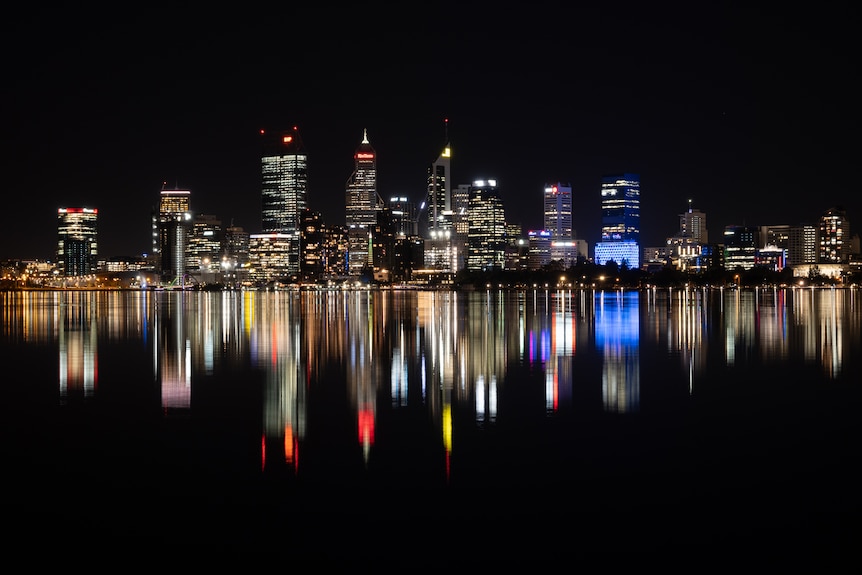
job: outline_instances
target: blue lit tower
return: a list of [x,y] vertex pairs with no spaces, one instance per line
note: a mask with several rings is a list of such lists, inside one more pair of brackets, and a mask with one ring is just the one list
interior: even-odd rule
[[638,269],[640,260],[639,253],[640,203],[639,178],[638,174],[624,173],[603,176],[601,185],[602,213],[601,241],[595,247],[595,264],[602,265],[613,259],[620,267],[624,264],[631,269]]
[[97,261],[97,229],[98,209],[79,207],[58,209],[58,228],[57,261],[60,275],[67,276],[81,276],[95,273]]
[[270,135],[261,130],[263,145],[261,164],[262,174],[262,231],[266,234],[278,234],[289,241],[285,268],[292,273],[298,273],[300,249],[301,215],[307,206],[308,182],[308,159],[298,131],[295,126],[292,130]]

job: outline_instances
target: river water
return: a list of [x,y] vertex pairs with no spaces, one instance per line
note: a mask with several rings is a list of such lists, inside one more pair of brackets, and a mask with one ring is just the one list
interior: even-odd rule
[[834,553],[846,549],[860,534],[859,410],[862,405],[862,293],[855,289],[779,288],[736,290],[678,288],[634,291],[558,290],[467,292],[397,290],[277,292],[29,291],[0,293],[0,358],[3,362],[3,447],[6,517],[15,525],[47,524],[75,540],[190,546],[203,542],[218,550],[277,546],[300,556],[437,559],[436,547],[478,558],[548,558],[549,549],[613,552],[729,548],[771,540],[818,541]]

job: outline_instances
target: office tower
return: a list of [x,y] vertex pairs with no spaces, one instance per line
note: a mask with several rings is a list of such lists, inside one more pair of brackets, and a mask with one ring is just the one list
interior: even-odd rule
[[469,250],[467,258],[467,268],[476,271],[491,271],[504,269],[506,246],[506,226],[503,203],[495,179],[474,181],[470,189],[468,217],[469,221]]
[[298,131],[295,127],[291,130],[271,135],[262,131],[263,145],[261,165],[262,171],[262,231],[266,234],[278,234],[278,245],[284,248],[271,253],[286,257],[287,261],[278,263],[277,268],[287,270],[292,274],[298,273],[300,256],[300,215],[306,207],[308,190],[308,159]]
[[206,283],[213,283],[219,280],[215,275],[221,272],[222,245],[223,237],[221,222],[217,216],[209,214],[200,214],[193,217],[191,225],[186,256],[186,269],[188,273],[198,276],[199,281]]
[[231,224],[224,231],[221,267],[225,285],[234,286],[241,283],[245,280],[248,269],[249,255],[249,234],[242,227]]
[[416,204],[404,196],[395,196],[390,198],[388,205],[392,217],[396,227],[396,235],[400,237],[413,237],[418,235],[418,227],[416,219]]
[[[452,227],[451,178],[451,149],[448,139],[448,130],[446,130],[445,143],[441,153],[428,168],[427,177],[427,195],[424,208],[424,212],[427,223],[427,237],[433,239],[449,234]],[[444,125],[448,128],[448,119]]]
[[191,217],[189,210],[190,190],[167,189],[163,186],[160,195],[159,209],[153,218],[153,252],[156,262],[156,271],[159,275],[161,283],[176,284],[182,284],[186,268],[186,255]]
[[818,260],[819,250],[818,238],[819,232],[818,227],[813,224],[800,224],[789,227],[786,250],[787,252],[787,265],[792,266],[811,264],[816,264]]
[[[447,131],[442,152],[429,167],[427,173],[427,196],[420,208],[423,229],[419,231],[425,236],[424,249],[424,264],[426,268],[448,273],[458,272],[459,261],[463,261],[463,248],[458,245],[454,230],[451,191],[451,148],[449,144]],[[448,128],[448,119],[444,125]]]
[[555,183],[544,185],[544,230],[550,232],[552,239],[573,239],[572,214],[572,189],[570,184]]
[[743,270],[748,270],[754,267],[757,245],[758,233],[757,228],[738,225],[730,225],[725,227],[724,232],[724,251],[725,269],[729,271],[735,271],[740,268]]
[[704,244],[708,243],[708,231],[706,223],[706,214],[697,209],[692,209],[691,200],[689,200],[689,207],[687,211],[679,215],[680,226],[679,237],[684,238],[690,238],[699,243]]
[[302,248],[300,274],[304,282],[315,282],[323,279],[326,262],[325,245],[325,231],[321,213],[306,208],[301,215],[301,242]]
[[56,254],[57,265],[61,276],[82,276],[95,273],[96,269],[98,251],[97,230],[98,210],[84,207],[58,208],[58,240]]
[[376,153],[369,142],[366,129],[360,144],[354,154],[354,170],[346,183],[346,222],[349,232],[349,269],[351,275],[359,275],[369,263],[368,256],[369,233],[376,224],[378,215],[383,207],[383,202],[378,194],[377,187]]
[[607,175],[602,178],[601,186],[602,208],[602,218],[601,241],[595,247],[595,264],[602,265],[613,259],[620,266],[626,265],[630,269],[639,269],[640,191],[639,175],[628,173],[615,175]]
[[849,257],[850,225],[847,219],[845,210],[841,207],[836,207],[828,210],[821,216],[819,226],[819,263],[847,263]]

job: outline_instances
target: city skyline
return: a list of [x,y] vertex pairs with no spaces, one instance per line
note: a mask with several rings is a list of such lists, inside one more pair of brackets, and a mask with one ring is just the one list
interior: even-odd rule
[[[601,177],[612,173],[633,172],[641,177],[641,246],[660,243],[678,230],[678,217],[690,204],[706,214],[711,236],[727,225],[809,224],[832,207],[844,207],[855,235],[862,218],[862,200],[851,184],[832,181],[856,160],[842,133],[853,131],[859,114],[847,91],[834,89],[834,77],[850,81],[857,72],[842,21],[828,22],[820,13],[771,12],[725,5],[722,13],[690,8],[609,5],[584,9],[573,19],[561,8],[532,9],[488,19],[461,6],[445,14],[444,22],[409,22],[389,27],[375,13],[359,13],[339,24],[303,12],[289,44],[300,48],[296,66],[284,69],[281,30],[255,15],[239,13],[206,27],[179,11],[169,25],[147,15],[126,29],[85,24],[86,13],[24,16],[20,28],[55,50],[56,58],[35,63],[10,61],[11,87],[1,98],[11,112],[0,155],[7,188],[8,227],[0,258],[52,258],[56,239],[55,217],[59,207],[91,207],[99,210],[99,254],[131,257],[150,248],[150,216],[162,185],[190,190],[193,213],[210,214],[253,233],[261,228],[260,129],[281,130],[299,126],[309,157],[309,206],[331,224],[344,224],[344,195],[355,152],[365,133],[378,154],[379,194],[421,201],[426,189],[426,170],[445,144],[444,120],[448,118],[454,186],[478,179],[497,179],[507,218],[527,231],[541,227],[544,185],[556,182],[571,184],[574,234],[594,246],[601,226]],[[802,33],[804,22],[838,28],[815,43]]]

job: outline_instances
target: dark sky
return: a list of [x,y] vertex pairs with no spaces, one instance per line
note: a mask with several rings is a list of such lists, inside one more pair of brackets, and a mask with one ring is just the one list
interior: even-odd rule
[[22,15],[2,41],[4,63],[2,168],[6,221],[0,258],[54,258],[57,207],[98,207],[101,255],[137,255],[150,248],[150,214],[163,184],[191,190],[191,211],[216,215],[253,233],[260,231],[259,130],[299,127],[309,158],[309,207],[322,212],[327,223],[344,224],[344,190],[364,128],[377,152],[380,196],[405,195],[418,202],[424,196],[425,170],[444,144],[444,119],[448,117],[454,184],[496,177],[509,219],[530,230],[540,227],[544,183],[559,181],[573,185],[576,234],[593,246],[600,232],[600,180],[603,173],[632,172],[641,175],[642,245],[657,245],[678,230],[678,215],[691,204],[706,213],[711,240],[719,241],[724,226],[814,222],[828,208],[844,206],[855,234],[862,223],[862,203],[852,167],[859,164],[854,135],[859,128],[854,20],[850,13],[818,5],[774,11],[729,3],[650,4],[605,2],[599,7],[536,2],[484,9],[482,4],[412,6],[367,12],[336,6],[306,9],[287,3],[271,10],[203,5],[195,12],[153,5],[114,14],[78,8]]

